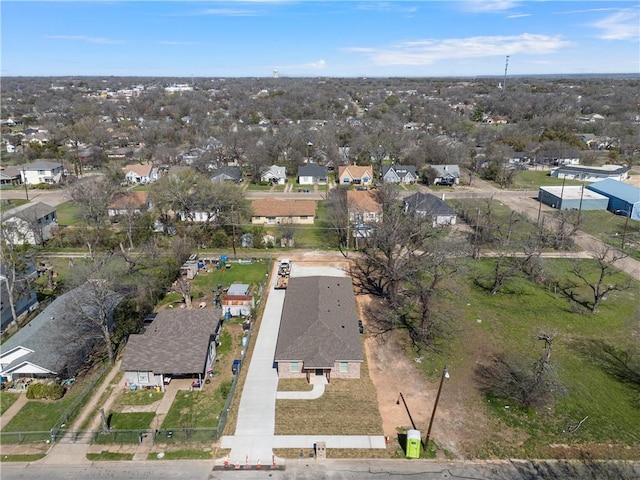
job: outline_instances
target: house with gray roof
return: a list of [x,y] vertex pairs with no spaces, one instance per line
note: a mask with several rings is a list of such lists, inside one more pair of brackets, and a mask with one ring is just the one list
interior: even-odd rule
[[310,163],[310,164],[299,166],[297,171],[298,181],[300,185],[326,184],[328,180],[328,171],[327,167],[322,166],[315,164]]
[[[90,315],[97,305],[88,297],[91,290],[81,286],[58,297],[30,322],[0,346],[0,375],[11,381],[21,377],[30,378],[68,378],[73,377],[95,348],[104,342],[98,323],[79,320],[78,309],[82,309],[85,315]],[[117,306],[123,297],[115,292],[110,292],[106,298],[105,306],[112,319]]]
[[291,277],[287,287],[274,359],[280,378],[306,378],[309,382],[313,376],[324,376],[329,381],[333,378],[359,378],[363,354],[358,327],[358,317],[352,281],[350,277],[310,276],[312,277]]
[[388,165],[383,167],[382,175],[383,183],[412,184],[417,181],[416,167],[412,165]]
[[57,210],[56,208],[42,202],[35,202],[22,205],[4,212],[1,217],[2,221],[5,225],[5,235],[10,235],[12,243],[21,245],[25,244],[40,245],[47,241],[52,235],[52,229],[57,227]]
[[405,198],[403,203],[405,213],[411,214],[423,218],[431,218],[433,226],[442,225],[455,225],[457,216],[454,210],[441,199],[431,194],[427,194],[419,192]]
[[59,183],[63,176],[63,166],[61,162],[56,160],[39,160],[32,163],[22,165],[20,170],[21,174],[21,182],[30,185],[35,185],[43,183],[52,184]]
[[120,368],[124,371],[124,381],[129,385],[135,385],[139,387],[158,386],[162,389],[174,377],[201,378],[212,366],[216,357],[216,334],[221,310],[203,309],[181,309],[177,310],[161,310],[142,334],[130,334]]
[[283,166],[272,165],[262,169],[260,175],[260,182],[268,182],[272,184],[284,185],[287,179],[286,172],[286,168]]
[[551,171],[549,176],[563,179],[578,180],[588,182],[595,182],[607,179],[612,179],[620,181],[627,179],[630,168],[618,165],[610,165],[608,164],[600,167],[590,166],[567,165],[563,165]]
[[216,182],[224,182],[228,181],[236,183],[242,182],[242,171],[239,167],[231,166],[223,166],[211,172],[210,180],[215,183]]
[[458,165],[431,165],[431,169],[433,174],[432,183],[434,185],[445,185],[450,186],[455,184],[459,184],[460,178],[460,170]]

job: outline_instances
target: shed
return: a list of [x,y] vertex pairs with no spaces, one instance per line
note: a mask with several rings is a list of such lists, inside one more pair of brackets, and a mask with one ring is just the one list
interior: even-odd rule
[[608,198],[608,204],[607,209],[614,213],[628,216],[634,220],[640,220],[640,188],[612,179],[606,179],[586,187],[591,191],[596,192]]

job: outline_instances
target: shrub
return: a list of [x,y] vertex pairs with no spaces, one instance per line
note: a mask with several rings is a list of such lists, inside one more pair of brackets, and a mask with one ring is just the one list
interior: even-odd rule
[[221,383],[220,387],[220,391],[222,398],[226,400],[230,392],[232,383],[231,381],[226,381]]
[[53,400],[57,400],[63,397],[65,390],[63,386],[55,384],[32,383],[28,388],[26,394],[27,398],[36,400],[41,399]]

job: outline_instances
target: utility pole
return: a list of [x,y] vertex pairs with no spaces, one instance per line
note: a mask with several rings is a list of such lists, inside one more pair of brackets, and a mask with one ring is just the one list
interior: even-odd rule
[[23,164],[22,171],[22,179],[24,184],[26,200],[29,201],[28,188],[25,170],[24,171],[24,166]]
[[450,378],[449,371],[446,365],[443,369],[441,378],[434,405],[427,432],[425,442],[425,450],[428,450],[428,446],[430,438],[431,431],[439,400],[443,384],[445,378]]
[[631,213],[631,207],[628,207],[627,213],[626,216],[624,229],[622,237],[621,249],[624,251],[626,235],[627,231],[628,224]]

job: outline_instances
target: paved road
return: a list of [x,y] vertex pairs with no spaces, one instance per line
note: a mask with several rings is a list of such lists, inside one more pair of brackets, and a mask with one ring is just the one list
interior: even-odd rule
[[75,465],[63,466],[38,464],[2,464],[2,480],[39,480],[43,478],[50,480],[88,480],[99,479],[122,480],[143,479],[238,480],[270,479],[277,480],[354,480],[364,479],[389,480],[432,480],[451,479],[484,480],[578,480],[586,478],[629,480],[640,478],[640,463],[612,466],[608,472],[578,463],[567,464],[553,461],[530,461],[444,462],[424,460],[383,460],[377,459],[355,460],[323,460],[306,459],[290,461],[283,471],[223,471],[213,470],[212,461],[177,461],[123,462],[99,462],[81,466]]
[[[28,192],[28,198],[30,202],[35,202],[39,201],[47,204],[51,206],[57,206],[71,199],[70,198],[66,189],[46,190],[30,189]],[[0,193],[0,198],[4,200],[13,199],[25,199],[27,198],[24,190],[2,190]]]

